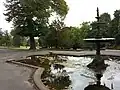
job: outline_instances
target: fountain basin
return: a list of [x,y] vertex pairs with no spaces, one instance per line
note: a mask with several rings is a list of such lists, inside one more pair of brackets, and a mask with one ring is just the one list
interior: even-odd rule
[[115,40],[115,38],[86,38],[88,39],[84,39],[84,41],[91,42],[107,42]]
[[[95,76],[95,72],[87,67],[87,66],[94,58],[94,56],[81,57],[65,56],[57,56],[60,57],[53,62],[51,57],[42,56],[42,59],[41,56],[36,56],[36,59],[34,60],[29,59],[23,60],[18,61],[20,62],[30,64],[36,65],[42,67],[46,69],[47,71],[44,72],[42,76],[43,83],[48,87],[49,86],[57,86],[57,87],[57,89],[54,89],[50,88],[50,90],[63,90],[63,88],[63,86],[65,90],[84,90],[85,87],[91,84],[95,83],[96,79]],[[109,65],[103,73],[103,76],[101,80],[103,86],[104,84],[108,87],[111,88],[111,84],[113,83],[114,90],[118,90],[120,89],[119,85],[120,81],[120,61],[119,63],[120,57],[115,57],[105,56],[105,63]],[[45,62],[42,61],[46,60],[45,61]],[[56,80],[55,81],[55,82],[52,81]],[[56,85],[51,85],[54,84]],[[62,85],[60,86],[57,85]],[[62,89],[60,89],[61,87]],[[61,81],[63,82],[60,82]]]

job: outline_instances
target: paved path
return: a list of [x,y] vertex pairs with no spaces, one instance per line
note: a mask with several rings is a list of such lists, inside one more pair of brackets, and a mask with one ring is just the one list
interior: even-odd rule
[[0,90],[35,90],[32,86],[32,84],[28,81],[32,72],[32,69],[24,67],[18,66],[19,65],[5,63],[6,60],[14,58],[19,56],[20,52],[17,52],[9,50],[0,49]]
[[[53,51],[51,50],[45,50],[33,52],[34,51],[20,51],[10,50],[4,49],[0,49],[0,90],[36,90],[32,87],[34,86],[28,81],[33,70],[29,68],[20,66],[13,64],[9,64],[5,62],[6,60],[13,59],[19,59],[24,57],[27,56],[34,54],[36,55],[41,54],[46,54],[50,51]],[[89,54],[87,55],[91,54],[95,54],[95,51],[82,51],[78,52],[74,51],[55,51],[55,50],[52,52],[57,53],[64,54],[73,55],[71,54],[79,56],[82,55]],[[102,54],[119,55],[120,57],[120,51],[118,50],[105,50],[107,51],[102,51]]]
[[13,64],[6,63],[7,60],[16,59],[20,59],[27,56],[34,54],[46,54],[49,52],[47,51],[38,51],[40,52],[36,51],[37,52],[31,51],[18,51],[14,50],[0,49],[0,90],[36,90],[33,88],[33,84],[32,84],[28,81],[30,78],[31,73],[32,75],[33,69],[17,65]]

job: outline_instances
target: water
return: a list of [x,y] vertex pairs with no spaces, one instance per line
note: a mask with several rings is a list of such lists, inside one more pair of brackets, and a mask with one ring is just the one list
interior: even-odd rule
[[[92,63],[93,58],[89,57],[69,57],[68,55],[68,61],[66,63],[62,63],[67,67],[64,68],[67,72],[70,77],[71,82],[72,81],[71,85],[72,89],[70,90],[84,90],[84,88],[90,84],[94,83],[96,80],[95,74],[94,71],[91,70],[86,67],[91,61]],[[112,90],[120,90],[120,85],[119,87],[120,79],[120,64],[118,60],[114,59],[114,60],[110,58],[107,59],[109,60],[105,60],[105,63],[109,65],[103,73],[103,77],[101,78],[101,82],[103,86],[104,84],[108,87],[111,88],[111,84],[113,84],[113,88],[115,88]]]

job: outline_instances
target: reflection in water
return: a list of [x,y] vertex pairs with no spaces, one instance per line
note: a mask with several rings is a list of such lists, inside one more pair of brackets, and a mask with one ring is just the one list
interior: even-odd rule
[[59,90],[68,89],[69,85],[71,84],[71,80],[69,79],[69,75],[67,74],[65,70],[61,71],[63,72],[58,72],[54,74],[50,71],[48,72],[49,71],[44,71],[43,76],[42,74],[42,79],[44,80],[42,80],[45,85],[48,85],[49,89],[52,90]]
[[54,64],[53,66],[55,70],[56,69],[59,71],[64,70],[62,69],[66,66],[58,64]]
[[104,75],[100,74],[96,74],[96,78],[97,78],[96,84],[90,85],[89,85],[83,90],[111,90],[109,88],[104,85],[105,86],[101,85],[101,77]]

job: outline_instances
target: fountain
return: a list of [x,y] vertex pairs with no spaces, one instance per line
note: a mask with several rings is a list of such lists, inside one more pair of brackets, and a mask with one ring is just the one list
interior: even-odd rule
[[84,39],[84,41],[94,43],[96,44],[96,55],[94,59],[88,66],[90,68],[97,70],[105,69],[107,65],[105,65],[104,60],[101,58],[100,53],[100,43],[103,42],[109,42],[114,40],[114,38],[102,38],[100,35],[100,26],[98,25],[103,24],[105,23],[100,22],[99,10],[97,7],[97,18],[96,16],[97,22],[97,27],[98,31],[97,32],[97,36],[94,38],[90,38]]
[[97,27],[98,31],[97,32],[97,36],[94,38],[83,39],[85,40],[83,41],[91,42],[96,44],[96,53],[95,57],[91,63],[86,66],[88,67],[95,71],[97,80],[96,84],[92,85],[88,85],[84,90],[97,90],[95,89],[100,90],[111,90],[109,88],[102,85],[101,86],[101,82],[99,81],[101,81],[102,73],[106,68],[107,66],[104,61],[104,59],[102,59],[100,51],[100,43],[103,42],[109,42],[114,40],[114,38],[102,38],[100,35],[100,26],[98,25],[103,24],[105,23],[100,22],[99,10],[97,7],[97,18],[96,16],[97,22]]

